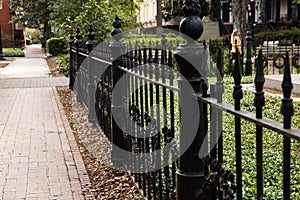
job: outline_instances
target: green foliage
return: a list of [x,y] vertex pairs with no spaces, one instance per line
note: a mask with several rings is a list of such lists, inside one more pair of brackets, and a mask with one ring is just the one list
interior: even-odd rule
[[[153,48],[154,46],[155,48],[156,42],[158,46],[161,46],[161,41],[162,37],[158,35],[152,34],[143,34],[139,35],[133,34],[131,34],[123,38],[122,39],[123,42],[128,43],[130,42],[132,44],[138,43],[139,44],[143,42],[144,42],[145,46],[149,46],[150,42],[151,43]],[[173,33],[168,33],[167,35],[166,33],[167,46],[168,48],[171,43],[173,47],[174,49],[176,45],[184,42],[184,39],[180,36]]]
[[42,36],[42,34],[40,30],[31,28],[26,28],[26,36],[29,38],[31,38],[31,43],[36,44],[40,43],[40,39]]
[[94,24],[95,30],[96,40],[101,41],[108,37],[113,28],[112,24],[116,13],[120,18],[122,22],[122,30],[129,30],[140,26],[141,25],[136,23],[136,16],[137,4],[134,2],[129,0],[117,1],[103,1],[89,0],[82,4],[80,11],[76,14],[67,16],[62,13],[58,13],[54,12],[52,16],[61,16],[54,19],[50,22],[59,28],[59,34],[63,36],[69,36],[69,30],[73,30],[79,27],[84,39],[88,32],[88,24]]
[[279,41],[278,45],[281,46],[288,46],[293,45],[293,40],[289,39],[283,39],[279,40]]
[[[183,16],[182,8],[184,0],[173,1],[175,0],[162,0],[162,17],[167,21],[168,21],[178,16]],[[200,6],[200,15],[199,17],[207,16],[209,13],[209,4],[208,2],[204,0],[200,0],[199,2]]]
[[300,4],[300,0],[293,0],[293,2],[291,3],[296,4]]
[[51,30],[49,25],[58,29],[58,35],[68,38],[70,30],[79,27],[81,28],[82,34],[85,37],[87,33],[88,25],[90,23],[94,24],[95,28],[96,40],[101,41],[107,37],[113,28],[112,24],[115,14],[118,14],[122,21],[122,29],[125,30],[131,29],[140,26],[136,22],[136,11],[138,7],[136,2],[130,0],[116,1],[80,0],[82,1],[72,0],[67,1],[61,0],[30,0],[26,1],[16,0],[10,0],[10,7],[13,18],[12,19],[13,22],[17,22],[32,28],[40,28],[40,25],[43,24],[43,34],[46,39],[50,38],[51,34]]
[[[254,35],[254,44],[257,45],[262,45],[264,41],[280,41],[280,45],[290,45],[293,43],[299,44],[300,43],[300,39],[299,37],[300,33],[300,29],[296,28],[291,28],[293,29],[288,29],[275,32],[269,31],[261,32],[257,34]],[[287,41],[286,38],[289,38]]]
[[182,10],[183,0],[176,1],[168,0],[163,0],[162,9],[162,17],[166,20],[168,21],[177,16],[183,16]]
[[223,55],[224,59],[223,62],[224,70],[224,74],[232,75],[231,74],[233,73],[234,59],[231,64],[231,54],[229,49],[227,48],[223,50]]
[[[283,139],[282,135],[267,129],[263,129],[263,159],[264,181],[264,194],[267,199],[282,199],[283,171],[283,158],[282,153],[283,143]],[[250,123],[246,120],[242,120],[242,136],[242,158],[243,180],[243,199],[254,199],[256,195],[256,130],[255,124]],[[225,167],[234,171],[235,171],[235,165],[234,116],[230,114],[224,113],[223,121],[224,129],[223,128],[224,163]],[[291,199],[298,199],[299,197],[300,185],[298,184],[300,179],[300,154],[298,153],[300,146],[300,142],[291,139]],[[281,101],[281,97],[266,95],[266,103],[263,110],[263,116],[270,119],[280,122],[283,122],[283,117],[280,113]],[[244,97],[241,101],[242,109],[251,112],[255,112],[256,109],[253,104],[253,100],[255,95],[252,91],[243,90]],[[232,90],[233,77],[224,77],[225,87],[224,101],[233,105]],[[292,126],[299,129],[300,125],[299,121],[300,113],[296,112],[292,119]],[[242,83],[253,83],[254,76],[250,77],[242,77]],[[300,110],[300,102],[294,102],[294,110]]]
[[9,3],[12,16],[12,20],[26,26],[27,27],[38,28],[40,24],[42,24],[49,21],[49,14],[51,11],[49,10],[49,6],[50,2],[55,0],[44,1],[46,0],[28,0],[24,1],[20,0],[10,0]]
[[43,36],[41,42],[42,42],[42,46],[45,47],[45,41],[50,38],[51,32],[51,27],[49,26],[50,16],[51,11],[49,6],[51,2],[55,2],[55,0],[25,0],[27,1],[19,0],[10,0],[9,2],[12,19],[12,22],[21,24],[24,26],[31,28],[36,28],[38,29],[42,27],[43,32]]
[[47,50],[50,54],[54,56],[58,55],[63,54],[66,52],[67,48],[67,43],[64,38],[60,37],[62,38],[52,38],[48,39],[46,43],[47,49]]
[[3,54],[7,57],[24,57],[25,54],[24,54],[23,50],[15,48],[3,48]]
[[[63,30],[70,25],[70,21],[71,22],[82,12],[84,8],[82,5],[87,2],[86,0],[82,1],[74,0],[67,0],[69,1],[61,0],[57,0],[55,1],[51,1],[50,6],[51,11],[50,15],[51,19],[50,22],[53,26],[58,27],[58,28]],[[65,33],[60,33],[63,34]]]
[[227,43],[227,38],[225,37],[220,37],[220,38],[213,40],[208,41],[202,40],[198,41],[201,43],[209,46],[210,57],[211,57],[214,63],[218,62],[217,61],[218,53],[220,47],[223,53],[223,60],[224,74],[232,74],[234,61],[231,60],[231,49],[230,49],[228,44]]
[[59,55],[56,63],[57,65],[57,71],[64,74],[64,75],[68,77],[69,75],[70,58],[70,55],[68,54],[63,54]]

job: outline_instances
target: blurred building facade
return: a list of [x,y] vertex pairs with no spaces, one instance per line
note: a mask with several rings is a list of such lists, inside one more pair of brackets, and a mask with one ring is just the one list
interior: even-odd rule
[[0,0],[0,24],[1,28],[2,38],[3,47],[9,47],[22,48],[25,46],[26,36],[25,32],[25,28],[19,25],[20,24],[15,24],[11,22],[11,17],[9,7],[9,0]]

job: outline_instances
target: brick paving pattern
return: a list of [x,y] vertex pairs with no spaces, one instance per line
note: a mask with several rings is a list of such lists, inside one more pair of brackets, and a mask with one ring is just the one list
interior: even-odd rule
[[0,87],[1,89],[10,88],[27,88],[46,87],[63,86],[67,86],[69,81],[68,78],[64,77],[42,77],[22,78],[1,78],[1,75],[0,78]]
[[[0,72],[0,78],[0,187],[0,200],[13,199],[61,199],[65,200],[76,199],[84,199],[82,192],[82,188],[88,186],[90,182],[74,137],[54,86],[66,86],[68,82],[66,78],[58,77],[49,77],[47,65],[44,59],[32,55],[31,58],[18,58]],[[43,52],[36,55],[43,55]]]

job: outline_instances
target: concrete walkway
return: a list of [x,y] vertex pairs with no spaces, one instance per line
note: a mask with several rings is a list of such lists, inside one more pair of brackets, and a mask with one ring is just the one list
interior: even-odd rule
[[65,200],[76,199],[84,199],[82,192],[82,188],[90,184],[90,182],[74,137],[56,91],[55,86],[64,86],[68,85],[68,79],[61,77],[49,77],[49,71],[41,48],[33,45],[33,51],[29,45],[26,50],[26,58],[18,58],[0,72],[0,184],[0,200],[15,199],[61,199]]
[[[283,75],[268,75],[266,76],[265,77],[265,82],[264,87],[267,88],[271,89],[276,90],[282,91],[281,84],[283,80]],[[291,76],[293,85],[293,89],[292,92],[299,95],[300,93],[300,74],[292,74]]]

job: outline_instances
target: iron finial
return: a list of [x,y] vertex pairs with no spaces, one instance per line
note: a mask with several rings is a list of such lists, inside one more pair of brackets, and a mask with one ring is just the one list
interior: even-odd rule
[[115,15],[115,18],[113,22],[113,26],[114,28],[112,32],[111,31],[111,35],[115,40],[119,41],[120,40],[122,36],[121,21],[119,17],[117,16],[119,15]]
[[203,23],[199,17],[198,17],[200,10],[200,5],[198,0],[186,0],[182,8],[185,18],[181,20],[179,27],[180,32],[184,34],[189,37],[186,38],[189,43],[192,43],[194,39],[195,40],[199,39],[203,32]]

